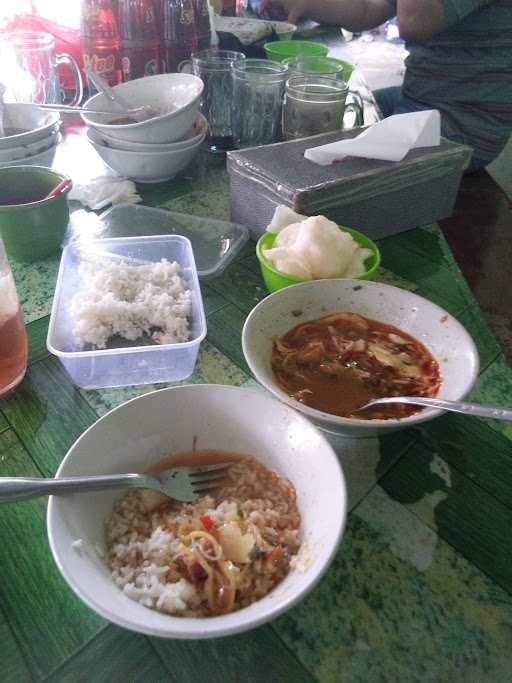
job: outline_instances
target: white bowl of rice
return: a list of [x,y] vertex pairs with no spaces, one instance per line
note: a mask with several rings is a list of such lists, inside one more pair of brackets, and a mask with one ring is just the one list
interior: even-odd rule
[[[250,457],[236,462],[230,470],[230,482],[210,499],[204,496],[193,503],[161,503],[144,508],[141,489],[50,497],[47,518],[49,544],[60,572],[78,597],[101,616],[125,628],[159,637],[192,639],[220,637],[248,630],[279,616],[305,596],[321,578],[333,558],[344,529],[346,513],[346,490],[340,463],[328,442],[308,420],[263,392],[220,385],[184,385],[145,394],[114,409],[89,428],[70,449],[57,472],[56,477],[145,471],[170,454],[182,454],[183,461],[191,463],[204,448],[225,458],[225,452]],[[246,556],[233,556],[233,546],[226,545],[226,530],[236,531]]]

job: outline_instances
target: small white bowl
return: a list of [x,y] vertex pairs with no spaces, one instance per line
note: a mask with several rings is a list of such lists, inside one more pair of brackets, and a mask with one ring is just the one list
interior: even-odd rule
[[[220,385],[185,385],[145,394],[118,407],[96,422],[72,445],[57,472],[56,477],[141,471],[171,452],[190,451],[195,436],[199,447],[226,450],[252,455],[265,465],[291,480],[295,487],[302,521],[302,542],[297,564],[273,591],[248,607],[226,615],[206,618],[174,617],[149,609],[127,597],[114,583],[102,556],[105,552],[104,523],[120,493],[107,491],[50,498],[47,516],[48,538],[55,562],[64,578],[81,600],[103,617],[125,628],[155,636],[186,639],[212,638],[242,632],[275,618],[293,606],[315,586],[331,562],[343,532],[346,514],[346,492],[343,474],[334,451],[318,430],[299,414],[262,392]],[[73,542],[82,539],[82,550],[74,550]]]
[[427,347],[439,364],[442,381],[437,397],[451,400],[460,400],[470,391],[477,377],[479,366],[478,352],[470,335],[454,317],[435,304],[406,290],[377,282],[348,279],[333,279],[308,282],[281,289],[263,300],[253,309],[246,320],[242,334],[242,345],[245,358],[254,376],[268,391],[310,419],[318,426],[327,431],[351,437],[373,436],[422,423],[440,415],[443,411],[436,409],[425,409],[407,418],[382,420],[364,420],[339,417],[309,407],[288,396],[278,385],[271,367],[272,337],[281,335],[302,322],[316,319],[337,312],[347,311],[357,313],[374,320],[393,325],[416,338]]
[[13,147],[6,149],[0,149],[0,163],[4,163],[23,159],[30,156],[44,152],[57,143],[59,134],[58,130],[56,129],[50,132],[47,136],[36,141]]
[[120,140],[103,131],[96,131],[105,144],[115,149],[137,152],[154,152],[177,151],[202,142],[207,134],[208,124],[207,120],[201,113],[197,113],[194,124],[183,137],[183,139],[172,143],[145,143]]
[[3,162],[0,162],[0,167],[27,165],[28,166],[36,166],[51,167],[57,150],[57,145],[62,141],[62,136],[59,132],[56,137],[54,143],[48,148],[40,153],[25,157],[20,159]]
[[[115,125],[107,122],[124,117],[122,113],[115,113],[110,117],[100,115],[82,114],[82,118],[88,125],[108,133],[111,137],[121,140],[145,143],[167,143],[181,140],[188,130],[197,113],[204,85],[201,79],[191,74],[169,73],[136,79],[114,87],[114,92],[118,92],[132,107],[147,105],[169,112],[139,123]],[[112,110],[112,102],[103,94],[96,94],[84,104],[84,109]]]
[[279,40],[289,40],[293,38],[293,36],[297,30],[297,25],[286,22],[274,21],[270,21],[275,32]]
[[5,150],[35,142],[49,136],[52,132],[57,131],[60,121],[60,114],[57,112],[45,111],[32,104],[16,103],[6,103],[4,113],[4,126],[25,130],[26,132],[7,137],[0,137],[0,150]]
[[141,183],[151,183],[162,182],[173,178],[190,163],[199,151],[203,139],[188,147],[174,151],[148,152],[138,152],[115,149],[105,145],[102,141],[100,135],[96,130],[89,128],[87,132],[88,139],[105,163],[120,174]]

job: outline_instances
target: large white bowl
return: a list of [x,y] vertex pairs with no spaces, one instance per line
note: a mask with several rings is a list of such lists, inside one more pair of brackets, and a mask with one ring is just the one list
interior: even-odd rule
[[[101,418],[80,437],[65,457],[56,476],[117,473],[143,470],[170,452],[189,451],[196,436],[199,446],[253,455],[266,465],[291,480],[295,487],[302,520],[303,539],[298,565],[271,593],[247,608],[222,616],[206,618],[179,618],[159,613],[129,599],[112,581],[109,571],[97,549],[104,553],[104,523],[119,493],[106,491],[93,494],[50,497],[47,518],[48,536],[52,553],[62,575],[78,596],[91,608],[107,619],[126,628],[155,636],[192,639],[224,636],[253,628],[280,615],[305,596],[319,580],[331,561],[343,532],[346,513],[346,494],[344,478],[335,453],[320,432],[299,414],[262,392],[217,385],[185,385],[146,394],[124,404]],[[82,552],[75,551],[71,544],[82,538]]]
[[54,140],[53,144],[42,152],[18,159],[2,162],[0,162],[0,167],[15,166],[25,165],[51,167],[57,150],[57,146],[62,139],[62,135],[59,133]]
[[103,130],[100,131],[96,129],[96,133],[99,134],[102,143],[109,147],[116,149],[123,149],[129,152],[176,152],[180,149],[185,149],[188,147],[192,147],[196,144],[201,144],[205,138],[208,131],[208,122],[203,115],[198,112],[194,124],[185,134],[182,139],[175,142],[132,142],[125,140],[119,140]]
[[58,130],[56,129],[51,131],[48,135],[36,141],[5,149],[0,149],[0,163],[4,163],[23,159],[30,156],[44,152],[57,143],[59,134]]
[[7,137],[0,137],[0,150],[5,150],[17,147],[38,141],[47,137],[53,132],[57,131],[60,123],[60,116],[59,112],[44,111],[35,105],[19,103],[6,103],[4,113],[4,126],[18,128],[26,131],[26,132]]
[[193,158],[199,151],[203,139],[185,148],[174,151],[144,152],[138,152],[115,149],[104,144],[98,132],[91,128],[87,132],[88,139],[105,163],[120,174],[141,183],[162,182],[173,178],[190,163]]
[[477,377],[479,366],[478,352],[472,339],[463,326],[451,315],[435,304],[408,291],[384,284],[369,281],[346,279],[315,280],[282,289],[263,300],[252,310],[245,323],[242,334],[242,345],[245,358],[256,379],[271,393],[310,419],[322,429],[346,436],[366,437],[422,423],[441,414],[439,409],[425,409],[407,418],[383,420],[363,420],[338,417],[309,407],[291,398],[278,385],[271,367],[272,337],[282,335],[298,324],[337,312],[350,311],[378,321],[393,325],[415,337],[427,347],[439,364],[442,380],[437,397],[452,400],[460,400],[470,391]]
[[[172,73],[152,76],[133,80],[114,87],[114,92],[118,93],[133,107],[148,105],[164,111],[174,109],[168,113],[138,123],[123,125],[116,125],[107,122],[123,117],[123,114],[115,113],[110,117],[100,115],[82,114],[82,118],[87,124],[107,133],[112,137],[121,140],[148,143],[166,143],[181,140],[195,119],[204,85],[201,79],[191,74]],[[96,94],[84,104],[84,109],[112,110],[112,102],[103,94]]]

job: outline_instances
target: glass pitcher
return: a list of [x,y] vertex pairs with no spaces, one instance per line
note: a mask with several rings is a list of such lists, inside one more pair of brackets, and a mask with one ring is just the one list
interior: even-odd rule
[[67,54],[56,54],[54,37],[50,34],[42,32],[14,32],[5,34],[0,37],[0,80],[7,88],[5,101],[27,102],[39,104],[50,103],[62,103],[63,99],[61,91],[58,70],[59,64],[68,63],[74,72],[75,80],[75,95],[69,104],[73,106],[81,102],[83,95],[83,85],[79,67],[73,57]]
[[22,380],[26,372],[28,351],[26,331],[13,277],[5,252],[3,243],[0,239],[0,290],[1,294],[0,301],[0,399],[15,388]]

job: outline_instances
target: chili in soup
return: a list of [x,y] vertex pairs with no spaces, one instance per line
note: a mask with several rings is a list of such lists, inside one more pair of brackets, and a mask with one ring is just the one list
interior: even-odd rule
[[395,327],[349,312],[340,312],[297,325],[283,336],[273,339],[271,365],[279,385],[288,395],[310,407],[330,414],[361,419],[377,419],[404,418],[423,409],[419,407],[396,404],[377,406],[352,414],[373,398],[408,395],[433,397],[437,394],[441,381],[438,363],[424,345],[412,336]]

